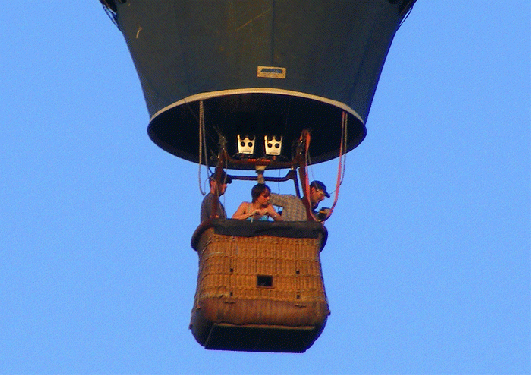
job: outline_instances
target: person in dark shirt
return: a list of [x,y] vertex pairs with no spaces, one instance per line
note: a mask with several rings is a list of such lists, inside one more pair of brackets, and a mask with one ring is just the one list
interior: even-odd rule
[[[210,218],[216,218],[225,219],[227,218],[226,211],[222,203],[220,202],[219,197],[223,195],[225,192],[228,184],[232,183],[232,178],[223,171],[220,178],[220,183],[216,182],[215,175],[210,176],[210,191],[204,198],[201,205],[201,222],[202,222]],[[217,200],[217,208],[213,203],[214,200]]]

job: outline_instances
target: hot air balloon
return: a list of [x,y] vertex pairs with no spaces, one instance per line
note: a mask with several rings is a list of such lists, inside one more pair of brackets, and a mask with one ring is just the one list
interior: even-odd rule
[[[163,150],[188,161],[214,167],[218,177],[225,170],[258,170],[258,175],[250,178],[274,180],[263,176],[263,169],[288,169],[285,180],[294,179],[298,195],[298,171],[304,203],[308,201],[307,165],[325,162],[342,156],[357,147],[366,136],[365,124],[381,72],[394,35],[413,7],[414,0],[158,0],[100,0],[108,14],[123,34],[139,76],[150,117],[147,135]],[[319,257],[326,241],[327,229],[315,217],[308,205],[308,221],[251,223],[239,221],[213,219],[201,224],[192,237],[192,245],[199,255],[198,283],[190,327],[196,340],[207,349],[303,352],[309,348],[322,332],[329,314]]]

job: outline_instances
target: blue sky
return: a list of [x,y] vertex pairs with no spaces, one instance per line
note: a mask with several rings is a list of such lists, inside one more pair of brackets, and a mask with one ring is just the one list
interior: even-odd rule
[[[176,158],[155,146],[146,135],[148,116],[140,84],[121,34],[106,16],[98,1],[11,3],[1,12],[0,79],[2,132],[0,146],[0,374],[450,374],[527,374],[531,372],[531,143],[530,130],[531,68],[530,5],[528,1],[495,2],[465,1],[432,2],[420,0],[394,39],[368,119],[366,140],[347,157],[346,176],[334,214],[327,224],[330,238],[322,255],[323,273],[331,311],[324,333],[305,354],[239,353],[206,350],[196,343],[188,328],[197,272],[197,257],[190,247],[190,238],[199,220],[200,191],[197,165]],[[231,215],[242,199],[248,199],[250,182],[230,186],[224,202]],[[334,186],[338,160],[312,167],[312,176]],[[272,184],[274,192],[291,193],[291,186]]]

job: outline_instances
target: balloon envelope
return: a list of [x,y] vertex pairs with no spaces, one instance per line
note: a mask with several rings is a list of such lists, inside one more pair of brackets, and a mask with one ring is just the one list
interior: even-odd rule
[[351,1],[341,0],[223,0],[205,0],[101,1],[111,9],[127,43],[141,82],[150,117],[148,133],[152,140],[164,150],[192,162],[199,162],[199,138],[200,118],[204,119],[208,154],[217,154],[220,134],[226,138],[229,155],[237,154],[237,135],[256,137],[255,155],[264,153],[264,135],[282,136],[281,158],[291,159],[292,145],[299,137],[303,129],[311,129],[312,139],[310,148],[311,162],[318,163],[337,157],[341,138],[341,113],[348,113],[347,152],[359,145],[366,135],[365,123],[384,62],[396,30],[414,1],[368,0]]

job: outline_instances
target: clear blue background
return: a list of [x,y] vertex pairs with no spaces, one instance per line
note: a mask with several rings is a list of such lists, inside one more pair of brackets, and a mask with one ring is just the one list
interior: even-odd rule
[[[358,148],[348,154],[346,176],[335,213],[327,223],[330,237],[321,259],[331,314],[322,336],[305,354],[243,353],[204,350],[188,331],[197,271],[197,257],[190,247],[190,238],[199,221],[200,187],[206,172],[157,148],[146,135],[148,116],[140,84],[122,36],[96,1],[51,1],[11,2],[0,12],[0,121],[0,374],[404,374],[527,374],[531,373],[530,242],[531,213],[530,90],[530,1],[420,1],[394,38],[367,123],[368,137]],[[224,202],[230,215],[249,194],[250,182],[230,185]],[[311,174],[334,189],[338,160],[315,166]],[[293,186],[272,184],[273,191],[290,194]]]

